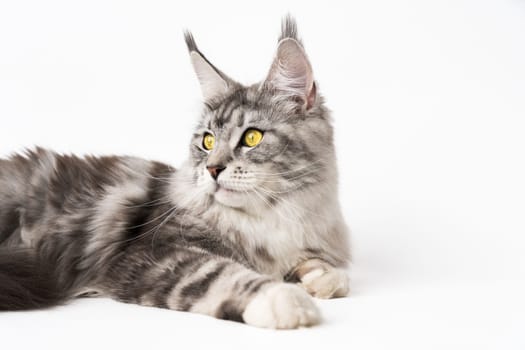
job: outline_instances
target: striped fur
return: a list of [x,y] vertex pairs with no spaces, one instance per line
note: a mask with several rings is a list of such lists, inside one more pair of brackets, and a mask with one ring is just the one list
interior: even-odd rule
[[[319,321],[318,311],[307,293],[324,298],[343,296],[348,293],[348,278],[344,270],[349,259],[347,231],[337,200],[337,175],[330,117],[313,82],[311,68],[298,37],[295,23],[288,17],[284,22],[275,62],[264,82],[245,87],[235,82],[211,65],[198,49],[191,33],[186,35],[190,55],[203,90],[205,108],[192,140],[189,160],[177,170],[165,164],[129,157],[79,157],[59,154],[39,148],[0,161],[0,310],[17,310],[52,306],[78,296],[107,296],[124,302],[201,313],[219,318],[240,321],[262,327],[289,328],[312,325]],[[248,127],[264,131],[263,141],[252,149],[243,145],[240,139]],[[217,146],[210,151],[203,148],[203,133],[213,133]],[[215,180],[206,169],[211,165],[225,168]]]

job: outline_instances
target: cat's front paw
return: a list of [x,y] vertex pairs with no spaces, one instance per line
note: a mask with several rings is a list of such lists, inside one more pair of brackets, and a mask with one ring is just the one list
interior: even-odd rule
[[301,278],[301,284],[308,293],[315,297],[325,299],[341,297],[347,296],[349,292],[349,278],[345,270],[335,268],[331,268],[327,270],[320,268],[310,271]]
[[249,302],[242,316],[244,321],[248,324],[260,327],[282,329],[291,329],[303,326],[311,326],[320,322],[320,314],[311,297],[302,289],[296,285],[285,283],[277,283],[262,290]]

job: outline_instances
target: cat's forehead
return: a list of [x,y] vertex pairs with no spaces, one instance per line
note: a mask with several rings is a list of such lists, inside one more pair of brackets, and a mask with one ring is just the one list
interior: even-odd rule
[[271,123],[274,115],[273,108],[265,99],[260,96],[247,94],[245,91],[238,91],[228,96],[221,100],[208,105],[203,115],[201,122],[201,126],[207,129],[215,131],[227,130],[257,126],[262,127],[268,127]]

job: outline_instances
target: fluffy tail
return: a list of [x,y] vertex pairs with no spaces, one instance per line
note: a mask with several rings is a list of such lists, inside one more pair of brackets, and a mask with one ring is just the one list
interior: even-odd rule
[[55,268],[51,263],[47,263],[36,257],[31,251],[23,250],[8,251],[0,250],[0,310],[4,311],[9,310],[26,310],[42,308],[53,306],[61,303],[68,299],[67,293],[60,286],[55,272]]

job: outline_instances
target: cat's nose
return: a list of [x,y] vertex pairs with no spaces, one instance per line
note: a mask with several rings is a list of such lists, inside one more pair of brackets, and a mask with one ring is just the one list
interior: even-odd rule
[[207,166],[207,169],[212,177],[216,180],[219,175],[226,167],[219,165],[215,165],[211,166]]

